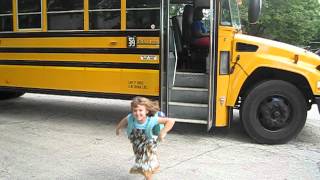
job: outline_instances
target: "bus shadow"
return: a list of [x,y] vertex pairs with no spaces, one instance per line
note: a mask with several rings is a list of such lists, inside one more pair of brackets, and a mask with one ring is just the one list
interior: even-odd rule
[[115,124],[122,118],[126,116],[130,109],[129,106],[130,102],[109,99],[91,98],[76,97],[64,96],[42,95],[34,94],[27,94],[19,98],[0,101],[0,114],[3,116],[9,116],[18,119],[23,116],[25,121],[26,120],[32,121],[37,120],[49,120],[53,121],[66,120],[71,120],[76,121],[80,123],[85,122],[91,122],[93,123],[98,122],[102,122],[108,124]]
[[[61,121],[61,123],[71,121],[78,123],[116,126],[117,122],[124,117],[130,112],[130,101],[108,99],[62,96],[31,94],[27,94],[19,98],[8,100],[0,101],[0,115],[3,117],[10,117],[16,120],[23,119],[23,121]],[[207,129],[207,125],[183,123],[176,122],[175,126],[171,132],[173,134],[191,136],[195,138],[199,137],[207,137],[223,139],[227,139],[233,141],[247,142],[253,142],[246,134],[240,122],[237,114],[235,114],[234,119],[231,123],[230,128],[215,128],[208,132]]]
[[229,141],[233,141],[247,143],[251,143],[253,142],[251,138],[247,136],[247,135],[242,125],[238,116],[234,116],[233,120],[230,125],[229,127],[216,128],[212,128],[209,132],[207,129],[207,125],[194,124],[182,123],[176,123],[173,129],[172,133],[181,135],[192,136],[198,136],[199,138],[204,137],[209,137],[215,139],[224,139]]

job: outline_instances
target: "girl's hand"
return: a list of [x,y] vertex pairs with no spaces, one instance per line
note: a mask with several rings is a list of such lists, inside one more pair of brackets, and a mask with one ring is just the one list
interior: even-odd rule
[[161,131],[158,137],[159,139],[159,141],[163,141],[165,137],[167,134],[167,132],[163,131]]
[[128,124],[127,120],[128,122],[127,117],[126,117],[124,118],[117,124],[116,129],[116,135],[119,135],[122,128],[123,128]]
[[118,128],[116,128],[116,134],[117,136],[120,135],[120,129]]
[[162,117],[158,117],[158,123],[160,124],[164,124],[164,128],[160,131],[160,133],[158,137],[159,141],[163,141],[165,136],[167,135],[167,134],[172,128],[175,122],[174,119]]

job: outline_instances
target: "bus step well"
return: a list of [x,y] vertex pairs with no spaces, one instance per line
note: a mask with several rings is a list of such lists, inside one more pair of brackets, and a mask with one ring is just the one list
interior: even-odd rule
[[178,102],[193,103],[197,103],[206,104],[208,101],[208,89],[206,88],[199,88],[181,87],[173,87],[171,91],[171,101],[174,102]]
[[177,87],[183,87],[204,88],[208,88],[208,75],[204,73],[199,73],[181,72],[177,72],[176,74],[174,86]]
[[207,124],[208,104],[208,90],[207,86],[208,82],[208,75],[203,73],[177,72],[174,86],[170,90],[169,113],[169,117],[176,118],[176,122],[196,123],[201,124]]

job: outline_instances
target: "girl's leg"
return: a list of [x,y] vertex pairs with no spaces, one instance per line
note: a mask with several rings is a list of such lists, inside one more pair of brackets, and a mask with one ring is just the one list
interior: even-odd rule
[[152,174],[151,174],[147,176],[145,176],[145,178],[147,180],[152,180]]
[[153,176],[152,172],[144,172],[144,174],[145,180],[152,180],[152,174]]

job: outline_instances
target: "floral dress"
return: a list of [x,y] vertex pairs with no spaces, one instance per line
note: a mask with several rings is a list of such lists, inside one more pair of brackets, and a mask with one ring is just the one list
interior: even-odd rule
[[134,128],[129,136],[130,141],[132,144],[133,150],[135,157],[135,162],[133,166],[130,170],[130,173],[135,174],[141,174],[145,176],[148,176],[158,171],[159,169],[159,163],[157,155],[157,142],[154,138],[148,139],[145,133],[145,129],[136,129]]

